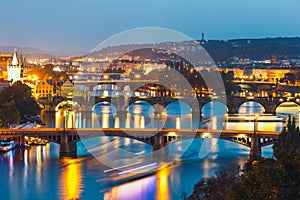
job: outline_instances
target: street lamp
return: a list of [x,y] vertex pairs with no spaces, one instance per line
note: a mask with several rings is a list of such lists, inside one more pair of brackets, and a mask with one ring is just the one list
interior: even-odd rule
[[155,114],[155,117],[154,117],[157,121],[157,131],[159,131],[160,127],[160,122],[162,122],[162,128],[163,126],[164,121],[165,113],[163,110],[162,114]]
[[67,112],[69,111],[65,110],[63,112],[63,129],[64,133],[66,129],[66,122]]
[[159,131],[160,121],[161,117],[160,114],[156,114],[155,119],[157,119],[157,131]]
[[258,130],[258,114],[255,114],[254,125],[254,133],[255,135]]

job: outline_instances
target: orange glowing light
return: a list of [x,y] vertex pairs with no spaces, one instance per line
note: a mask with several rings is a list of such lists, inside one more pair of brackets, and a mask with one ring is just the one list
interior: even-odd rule
[[61,193],[62,199],[78,199],[80,198],[81,190],[81,172],[80,168],[81,164],[71,159],[64,159],[65,162],[67,166],[62,169],[61,175],[61,179],[60,184],[61,184],[60,189],[61,187]]
[[168,168],[162,168],[157,174],[157,181],[156,185],[157,189],[157,199],[160,200],[169,200],[169,196],[168,189],[169,191],[168,184]]

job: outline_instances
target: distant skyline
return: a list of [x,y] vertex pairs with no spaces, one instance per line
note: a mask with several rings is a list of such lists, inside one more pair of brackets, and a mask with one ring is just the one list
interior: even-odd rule
[[0,46],[23,46],[40,48],[47,51],[58,51],[71,52],[82,51],[86,52],[91,50],[98,44],[113,35],[129,29],[145,27],[159,27],[172,29],[183,33],[195,39],[201,39],[201,32],[205,32],[206,39],[224,39],[249,38],[284,37],[291,37],[300,36],[300,19],[299,15],[300,1],[296,0],[254,0],[250,1],[230,0],[225,1],[215,0],[206,1],[200,0],[189,0],[185,1],[175,0],[166,0],[162,1],[156,0],[149,1],[133,0],[113,0],[109,1],[93,0],[66,0],[60,1],[56,0],[48,1],[33,0],[23,1],[19,0],[11,1],[6,1],[2,0],[0,16],[1,20],[0,42]]

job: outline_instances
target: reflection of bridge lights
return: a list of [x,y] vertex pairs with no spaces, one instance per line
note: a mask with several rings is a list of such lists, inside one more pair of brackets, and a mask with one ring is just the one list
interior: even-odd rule
[[168,136],[177,136],[177,133],[175,132],[168,132]]
[[152,163],[147,165],[146,165],[135,168],[121,172],[118,173],[118,175],[121,175],[119,176],[126,174],[133,173],[139,171],[144,170],[146,169],[157,165],[157,163]]
[[240,138],[246,138],[248,137],[244,134],[238,134],[237,137]]
[[145,128],[145,117],[143,116],[141,116],[141,126],[139,127],[144,128]]
[[75,163],[70,159],[71,160],[66,160],[67,167],[66,167],[62,170],[61,179],[60,184],[61,182],[62,193],[63,199],[76,199],[80,197],[81,189],[80,191],[81,185],[81,176],[80,163]]
[[162,168],[162,169],[158,171],[157,176],[157,189],[158,193],[157,195],[157,199],[163,200],[167,200],[169,199],[168,190],[168,169],[166,168]]
[[120,128],[120,118],[118,117],[115,118],[114,128]]
[[176,129],[180,129],[181,127],[181,122],[180,117],[176,117]]
[[109,114],[103,114],[102,119],[102,128],[109,128]]
[[204,133],[204,138],[212,138],[212,137],[211,133]]
[[104,194],[104,200],[119,199],[135,199],[138,197],[142,197],[146,195],[144,194],[148,194],[148,191],[146,190],[153,188],[156,180],[156,178],[155,176],[151,176],[151,177],[146,178],[127,183],[124,184],[119,186],[113,187],[112,190]]

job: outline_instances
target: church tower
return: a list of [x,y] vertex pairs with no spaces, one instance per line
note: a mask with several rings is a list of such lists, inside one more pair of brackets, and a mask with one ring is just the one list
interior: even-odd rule
[[7,70],[8,76],[7,80],[12,82],[12,84],[17,81],[23,80],[23,69],[24,67],[23,58],[24,60],[23,55],[20,59],[18,58],[17,49],[15,49],[12,60],[11,64],[7,66]]

